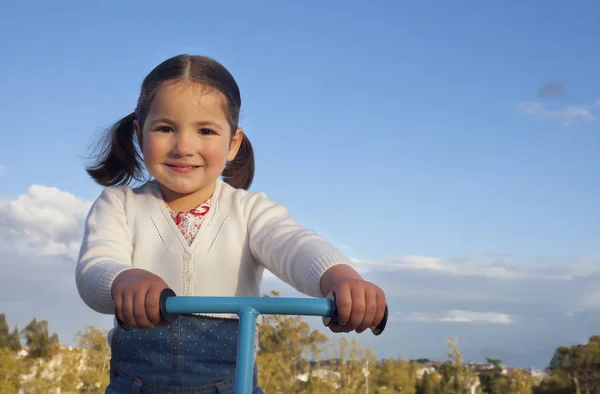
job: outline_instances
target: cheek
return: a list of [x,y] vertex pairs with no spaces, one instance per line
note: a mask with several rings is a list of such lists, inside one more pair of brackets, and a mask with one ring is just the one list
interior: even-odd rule
[[218,144],[211,144],[204,147],[203,152],[204,160],[213,165],[220,165],[225,163],[227,159],[228,149],[228,145]]
[[166,149],[168,150],[164,143],[165,142],[161,143],[157,138],[153,138],[146,136],[144,140],[142,152],[146,161],[151,161],[162,158],[166,153]]

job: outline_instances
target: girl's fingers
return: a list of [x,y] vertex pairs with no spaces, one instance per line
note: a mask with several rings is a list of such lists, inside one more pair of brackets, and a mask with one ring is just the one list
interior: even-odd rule
[[147,293],[145,299],[145,304],[146,314],[150,322],[154,325],[158,324],[161,320],[159,302],[160,304],[160,297],[162,290],[157,286],[152,286]]
[[148,318],[146,311],[146,297],[148,289],[145,289],[136,291],[133,297],[133,312],[135,323],[135,327],[142,328],[151,328],[155,326]]
[[365,292],[363,286],[353,286],[351,290],[352,299],[350,320],[347,326],[349,329],[353,330],[359,327],[364,318],[366,307]]
[[115,312],[117,316],[120,321],[125,322],[125,320],[123,312],[123,300],[122,295],[120,292],[116,292],[113,297],[114,306],[115,308]]
[[353,304],[352,295],[350,288],[347,284],[342,284],[337,291],[336,297],[337,319],[338,323],[342,326],[346,326],[349,322]]
[[374,318],[370,327],[373,331],[383,319],[387,303],[385,295],[382,290],[379,289],[376,293],[376,312]]
[[363,318],[356,330],[357,333],[361,333],[372,325],[376,315],[377,311],[377,293],[375,287],[369,286],[366,290],[364,294],[365,302],[365,310]]
[[133,296],[132,294],[125,292],[122,294],[121,315],[122,313],[121,321],[127,325],[134,327],[136,326],[136,322],[134,317]]

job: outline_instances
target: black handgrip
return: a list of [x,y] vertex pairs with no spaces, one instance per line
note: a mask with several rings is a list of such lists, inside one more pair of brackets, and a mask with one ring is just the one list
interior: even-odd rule
[[173,290],[169,288],[165,288],[161,293],[159,307],[160,309],[161,323],[172,324],[177,320],[177,315],[167,313],[166,310],[167,310],[166,305],[167,298],[176,296],[176,294]]
[[[160,324],[170,324],[174,323],[177,318],[177,315],[166,313],[166,302],[168,297],[176,296],[176,294],[173,290],[169,288],[165,288],[161,293],[159,302]],[[118,324],[122,329],[128,331],[134,328],[126,324],[120,320],[115,312],[115,317]]]
[[[326,316],[322,318],[324,326],[328,326],[334,323],[338,323],[337,317],[336,296],[335,292],[331,292],[327,297],[328,299],[332,300],[333,304],[333,308],[331,316]],[[388,307],[386,303],[384,315],[381,321],[378,325],[373,331],[373,334],[377,336],[381,334],[384,330],[387,324],[388,316]]]

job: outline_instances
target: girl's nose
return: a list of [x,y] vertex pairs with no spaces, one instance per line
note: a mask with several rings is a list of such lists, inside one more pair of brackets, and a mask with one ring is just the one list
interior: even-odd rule
[[173,152],[178,155],[183,156],[188,156],[194,154],[193,143],[194,145],[193,137],[190,133],[186,132],[177,132],[174,137],[175,139],[173,147]]

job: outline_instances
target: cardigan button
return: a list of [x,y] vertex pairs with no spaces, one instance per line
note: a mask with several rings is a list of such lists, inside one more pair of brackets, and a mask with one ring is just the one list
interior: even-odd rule
[[189,281],[190,280],[192,279],[192,273],[189,271],[185,271],[184,276],[185,279]]
[[187,261],[189,261],[191,257],[191,254],[190,253],[186,251],[184,254],[184,259]]

